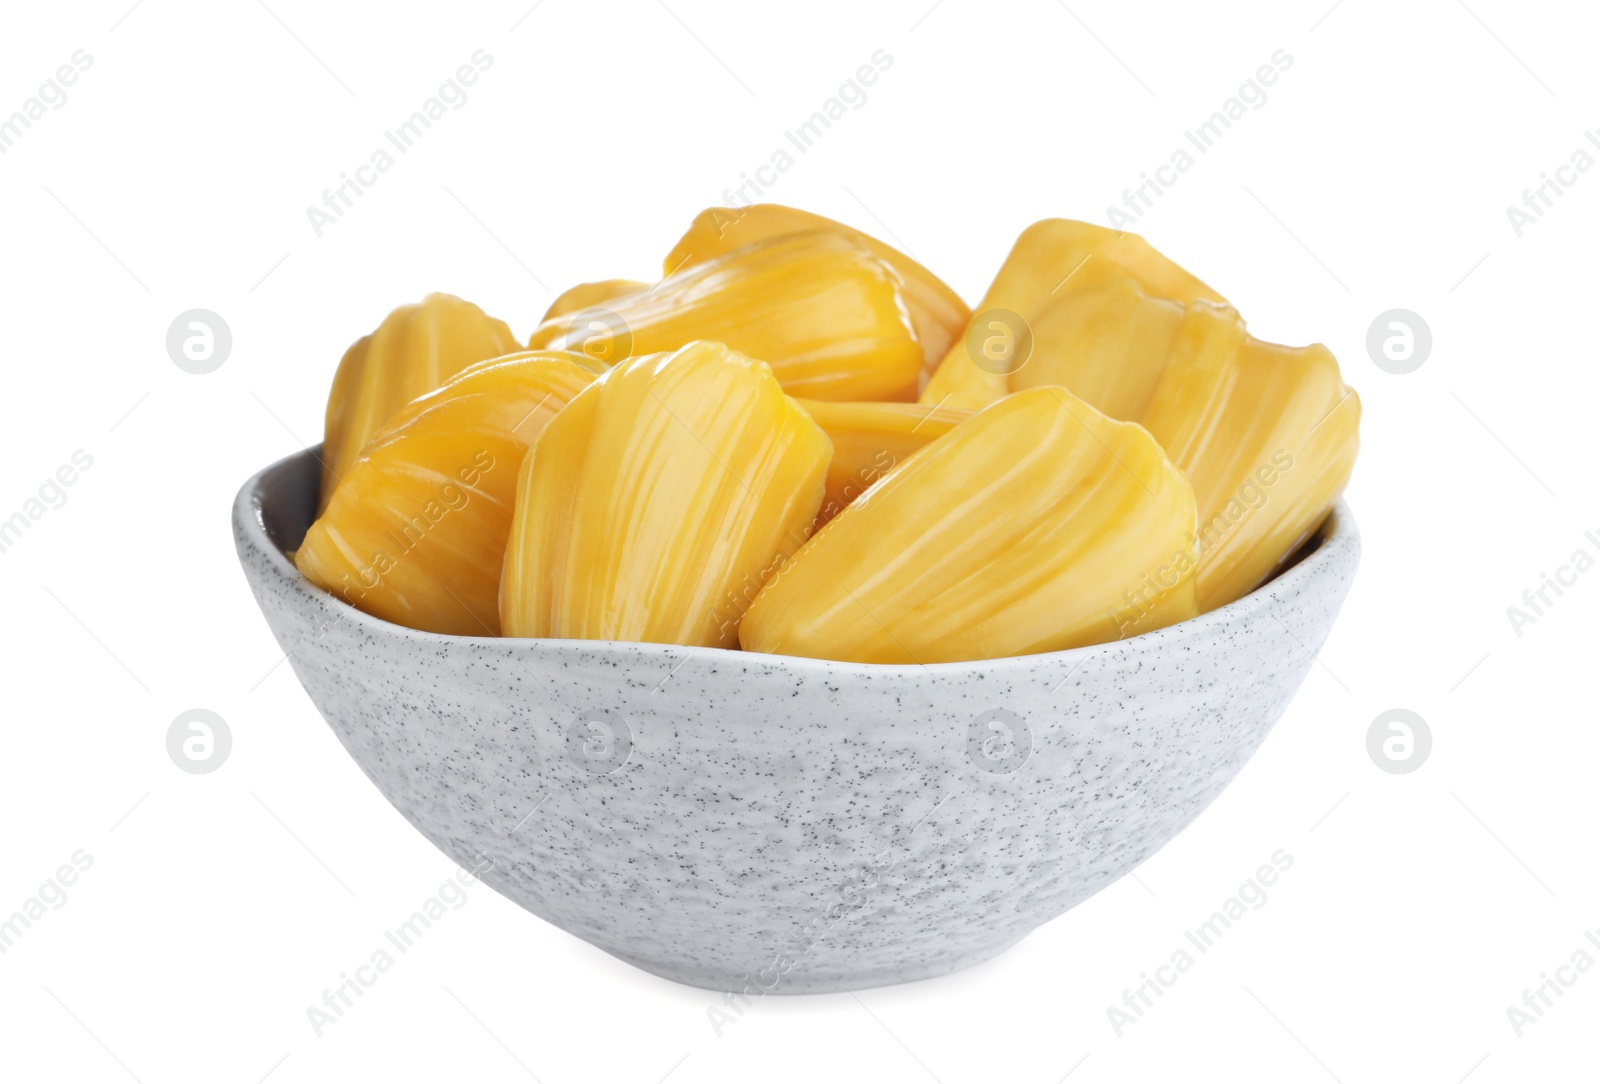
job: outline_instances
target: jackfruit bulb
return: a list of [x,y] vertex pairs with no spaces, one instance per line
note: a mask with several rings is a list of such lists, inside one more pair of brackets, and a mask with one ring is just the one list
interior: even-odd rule
[[1042,387],[1009,395],[912,454],[823,527],[760,592],[741,626],[740,643],[747,650],[858,662],[906,664],[982,659],[1061,650],[1150,631],[1195,616],[1195,504],[1190,485],[1149,434],[1137,425],[1114,421],[1059,387]]
[[501,585],[500,610],[504,634],[734,647],[745,610],[770,575],[807,540],[821,503],[831,447],[821,428],[780,387],[770,368],[717,343],[693,342],[672,352],[633,357],[613,367],[571,401],[544,432],[522,465]]
[[402,409],[366,446],[296,552],[296,565],[307,578],[362,611],[419,630],[470,636],[499,636],[498,586],[512,515],[516,478],[528,446],[567,403],[594,379],[596,366],[580,356],[546,352],[517,354],[473,365]]
[[375,331],[355,342],[344,355],[335,374],[326,409],[319,514],[328,505],[349,468],[374,434],[405,404],[435,388],[472,363],[516,352],[520,347],[507,325],[469,302],[447,294],[433,292],[419,304],[402,305],[391,312]]

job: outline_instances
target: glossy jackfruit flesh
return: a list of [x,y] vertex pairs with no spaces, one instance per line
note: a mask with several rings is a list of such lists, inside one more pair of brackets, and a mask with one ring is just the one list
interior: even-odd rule
[[992,284],[964,339],[954,345],[921,398],[926,403],[980,407],[1019,390],[1062,386],[1111,417],[1144,425],[1193,484],[1198,508],[1200,564],[1196,593],[1202,612],[1239,598],[1268,578],[1322,521],[1348,482],[1357,450],[1360,406],[1325,347],[1278,347],[1250,337],[1238,315],[1210,288],[1134,235],[1067,220],[1046,220],[1024,231]]
[[908,458],[821,529],[763,589],[743,621],[739,640],[746,650],[860,662],[904,664],[995,658],[1067,649],[1150,631],[1195,616],[1195,501],[1188,483],[1147,432],[1135,424],[1113,421],[1061,388],[1044,387],[1018,392],[964,421]]
[[501,624],[504,634],[735,647],[739,622],[763,582],[804,543],[820,504],[831,447],[820,427],[782,390],[767,365],[735,353],[720,343],[696,342],[673,352],[634,357],[613,367],[575,398],[546,429],[522,466],[501,587]]
[[557,297],[546,312],[542,321],[546,321],[585,309],[604,305],[621,297],[639,293],[649,289],[651,284],[632,280],[614,279],[579,284],[570,288]]
[[319,512],[327,507],[342,478],[370,439],[403,405],[436,388],[470,364],[515,352],[521,347],[505,323],[484,313],[475,305],[450,295],[434,292],[418,304],[402,305],[389,314],[374,332],[353,343],[339,364],[327,402]]
[[[1075,294],[1110,280],[1131,278],[1147,296],[1186,304],[1197,299],[1223,303],[1220,295],[1149,245],[1141,236],[1073,220],[1051,219],[1034,223],[1020,235],[989,288],[965,334],[951,346],[921,396],[920,401],[978,409],[1018,388],[1010,378],[1032,364],[1030,350],[1038,350],[1042,334],[1039,324],[1048,309]],[[1000,348],[989,352],[990,343],[1000,343]]]
[[470,367],[401,409],[348,467],[345,478],[295,554],[296,565],[308,579],[364,612],[411,628],[455,635],[499,635],[498,590],[519,467],[528,447],[561,408],[593,380],[599,367],[578,355],[527,352],[494,359]]
[[971,313],[958,294],[925,267],[901,251],[869,235],[825,217],[782,205],[759,204],[741,208],[714,207],[701,212],[664,260],[666,275],[721,256],[746,245],[775,237],[820,230],[842,234],[863,244],[900,275],[912,323],[924,351],[924,374],[929,377],[954,340],[963,332]]
[[1185,303],[1198,299],[1225,304],[1221,295],[1154,248],[1139,235],[1073,220],[1046,218],[1028,227],[1019,237],[986,294],[985,305],[1008,308],[1030,318],[1065,291],[1084,288],[1118,274],[1131,275],[1147,293]]
[[940,408],[917,404],[870,402],[833,403],[811,400],[798,400],[826,434],[833,446],[833,456],[828,469],[826,491],[818,519],[818,525],[829,520],[910,455],[972,415],[971,411],[955,408]]
[[1062,296],[1033,321],[1031,353],[1025,364],[1010,376],[1008,391],[1048,385],[1064,386],[1112,418],[1141,421],[1165,371],[1186,310],[1183,304],[1147,295],[1133,278],[1120,274]]
[[884,399],[915,400],[922,354],[908,315],[898,275],[861,243],[836,233],[814,232],[764,240],[667,276],[646,293],[618,297],[603,306],[581,310],[542,324],[530,338],[530,348],[577,350],[612,364],[622,357],[672,351],[696,339],[721,342],[736,352],[767,362],[786,392],[824,400]]
[[1189,306],[1168,364],[1144,414],[1139,419],[1187,476],[1197,496],[1200,563],[1196,592],[1202,613],[1244,596],[1276,572],[1320,524],[1345,489],[1359,449],[1360,399],[1342,380],[1336,358],[1321,344],[1298,348],[1270,344],[1249,336],[1234,309],[1198,302]]
[[1122,274],[1058,300],[1036,321],[1032,357],[1010,379],[1010,387],[1061,385],[1110,416],[1144,425],[1192,484],[1197,502],[1200,558],[1196,597],[1203,612],[1242,597],[1270,576],[1323,520],[1349,480],[1359,446],[1360,399],[1343,383],[1336,360],[1322,345],[1291,349],[1253,338],[1233,308],[1197,300],[1187,305],[1148,296],[1135,279]]

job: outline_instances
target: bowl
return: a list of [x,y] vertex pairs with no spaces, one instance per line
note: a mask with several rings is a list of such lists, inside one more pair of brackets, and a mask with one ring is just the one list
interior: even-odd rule
[[262,612],[310,698],[355,761],[399,813],[450,858],[535,915],[647,971],[685,984],[744,995],[855,990],[946,974],[989,958],[1132,870],[1190,824],[1234,778],[1288,705],[1327,636],[1359,564],[1359,533],[1342,503],[1278,576],[1246,598],[1175,626],[1103,645],[1007,659],[894,667],[643,643],[449,636],[415,631],[363,614],[304,580],[287,557],[312,521],[320,478],[316,447],[273,464],[243,485],[233,511],[238,556]]

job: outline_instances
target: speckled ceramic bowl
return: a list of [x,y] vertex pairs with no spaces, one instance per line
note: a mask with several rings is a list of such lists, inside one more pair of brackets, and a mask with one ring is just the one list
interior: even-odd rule
[[868,987],[939,975],[985,960],[1133,869],[1190,823],[1238,773],[1295,694],[1334,621],[1359,562],[1358,531],[1342,505],[1287,571],[1246,599],[1177,626],[1103,646],[1009,659],[924,666],[876,666],[653,644],[453,637],[409,630],[360,613],[304,581],[283,553],[297,545],[312,517],[319,476],[313,449],[279,462],[246,482],[233,509],[238,554],[261,609],[309,696],[368,777],[411,824],[460,865],[488,868],[486,883],[542,918],[654,974],[710,989],[800,993]]

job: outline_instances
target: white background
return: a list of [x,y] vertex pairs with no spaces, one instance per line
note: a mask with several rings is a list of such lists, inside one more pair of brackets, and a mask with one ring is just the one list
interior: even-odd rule
[[[0,1076],[20,1080],[261,1081],[471,1078],[488,1081],[1008,1080],[1499,1081],[1595,1079],[1599,967],[1518,1038],[1505,1012],[1600,929],[1595,669],[1600,569],[1589,573],[1518,637],[1505,612],[1600,529],[1594,467],[1597,169],[1517,238],[1505,211],[1600,129],[1593,10],[1507,0],[1196,4],[965,0],[772,4],[672,1],[329,5],[298,0],[7,5],[0,41],[0,116],[17,107],[78,48],[94,59],[68,96],[0,157],[0,316],[5,344],[0,519],[18,510],[78,448],[94,464],[0,561],[5,696],[0,914],[16,908],[80,848],[94,864],[0,959]],[[227,518],[235,488],[262,465],[318,439],[326,389],[340,352],[394,305],[440,288],[475,300],[525,336],[556,291],[586,278],[648,277],[695,211],[716,203],[879,48],[893,67],[766,195],[897,240],[974,302],[1021,227],[1047,215],[1097,220],[1279,48],[1294,66],[1134,228],[1228,296],[1266,339],[1329,343],[1364,400],[1363,454],[1348,496],[1365,536],[1365,561],[1343,614],[1296,701],[1237,781],[1194,825],[1136,872],[982,967],[909,987],[763,1002],[718,1038],[706,1020],[714,996],[642,974],[478,887],[320,1039],[305,1014],[454,870],[387,805],[316,715],[256,610],[236,563]],[[479,48],[495,59],[476,87],[342,219],[317,238],[304,213]],[[1139,1023],[1116,1036],[1105,1014],[1279,847],[1294,867]],[[220,712],[234,733],[231,759],[210,776],[180,773],[164,749],[168,723],[193,706]],[[1434,732],[1431,759],[1412,775],[1386,775],[1367,757],[1367,725],[1393,706],[1419,711]],[[1432,356],[1412,375],[1385,374],[1366,355],[1367,325],[1394,306],[1415,310],[1433,328]],[[195,306],[225,317],[235,346],[215,374],[182,373],[163,346],[168,323]]]

